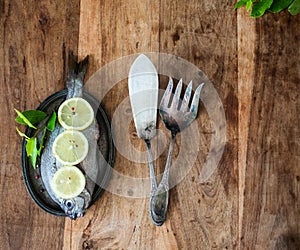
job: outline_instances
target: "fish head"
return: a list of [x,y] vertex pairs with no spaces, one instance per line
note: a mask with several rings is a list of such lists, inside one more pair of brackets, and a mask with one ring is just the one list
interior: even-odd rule
[[61,204],[61,206],[67,216],[68,216],[73,220],[74,220],[83,216],[90,202],[91,198],[90,194],[86,191],[83,192],[83,193],[76,197],[72,199],[63,200]]

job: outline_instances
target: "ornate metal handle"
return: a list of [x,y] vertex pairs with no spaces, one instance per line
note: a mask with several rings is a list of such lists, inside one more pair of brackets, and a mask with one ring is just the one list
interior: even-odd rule
[[170,143],[167,160],[163,176],[161,181],[155,192],[152,192],[150,198],[150,215],[154,224],[158,226],[161,226],[164,222],[166,218],[166,214],[168,205],[169,195],[169,172],[170,168],[173,149],[174,147],[176,133],[172,134],[171,141]]

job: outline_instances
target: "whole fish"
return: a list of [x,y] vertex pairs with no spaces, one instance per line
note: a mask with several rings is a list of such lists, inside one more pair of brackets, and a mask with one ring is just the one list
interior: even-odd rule
[[[52,199],[62,208],[66,215],[73,219],[83,216],[90,203],[99,171],[98,158],[97,156],[98,152],[98,148],[97,141],[99,137],[99,130],[97,122],[94,119],[93,123],[86,129],[82,131],[89,143],[89,151],[87,157],[77,166],[84,172],[86,179],[86,186],[82,193],[76,197],[71,199],[63,199],[55,195],[50,184],[54,174],[60,168],[64,166],[56,160],[52,153],[52,146],[55,139],[58,135],[64,131],[64,130],[57,121],[57,123],[54,129],[49,136],[42,153],[40,166],[41,172],[41,177],[44,184],[45,188]],[[77,63],[77,59],[72,52],[69,55],[69,72],[66,83],[67,89],[68,91],[66,99],[83,96],[83,82],[88,63],[88,56],[81,62]]]

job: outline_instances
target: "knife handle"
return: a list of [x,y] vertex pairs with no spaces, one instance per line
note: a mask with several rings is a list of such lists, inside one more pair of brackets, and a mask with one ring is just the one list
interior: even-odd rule
[[145,139],[146,146],[147,148],[148,158],[150,174],[151,188],[151,192],[150,196],[157,188],[157,185],[154,171],[153,158],[152,160],[151,146],[150,141],[149,139]]

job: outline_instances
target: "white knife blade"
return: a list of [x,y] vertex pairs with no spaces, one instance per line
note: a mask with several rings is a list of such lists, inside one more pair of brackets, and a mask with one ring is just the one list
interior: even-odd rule
[[143,54],[140,54],[133,63],[130,69],[128,83],[130,100],[133,114],[134,121],[138,136],[142,139],[149,140],[155,136],[156,132],[157,111],[158,93],[158,75],[154,65],[152,63],[148,57]]

